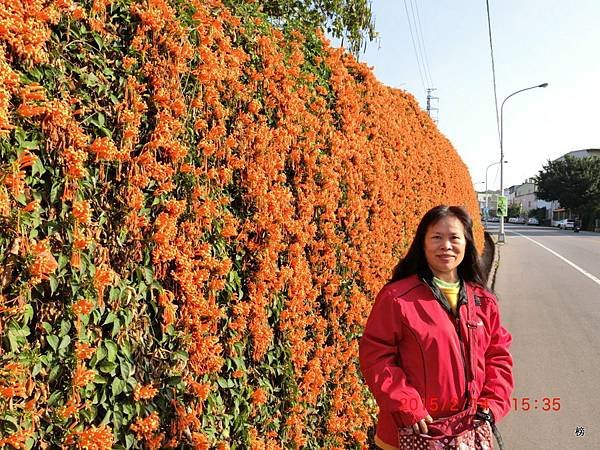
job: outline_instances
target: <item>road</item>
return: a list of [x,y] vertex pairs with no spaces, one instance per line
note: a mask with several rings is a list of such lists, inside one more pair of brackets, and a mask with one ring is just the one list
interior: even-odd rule
[[512,354],[514,359],[515,389],[513,396],[513,410],[499,425],[507,450],[568,449],[600,449],[600,417],[597,412],[600,408],[600,234],[557,230],[550,228],[507,224],[506,229],[507,243],[500,246],[500,262],[496,278],[495,290],[499,298],[502,320],[513,336]]

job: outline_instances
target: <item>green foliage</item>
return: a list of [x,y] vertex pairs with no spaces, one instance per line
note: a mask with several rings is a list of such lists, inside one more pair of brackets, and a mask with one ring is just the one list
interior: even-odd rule
[[[342,44],[347,41],[349,50],[356,56],[367,41],[372,41],[377,35],[371,8],[371,2],[366,0],[265,0],[260,2],[263,11],[277,25],[293,22],[306,31],[311,31],[315,28],[322,28],[330,35],[342,40]],[[228,0],[227,3],[234,7],[238,7],[248,2],[244,0]]]
[[596,209],[600,206],[600,158],[591,157],[585,158],[576,158],[567,155],[564,159],[548,162],[535,178],[538,187],[537,198],[549,201],[557,200],[563,208],[570,209],[580,216],[588,215],[588,211]]
[[507,213],[507,217],[519,217],[521,214],[521,205],[519,204],[510,204],[512,205],[508,205]]
[[529,211],[528,212],[528,217],[531,218],[535,218],[539,220],[540,222],[546,219],[547,215],[547,209],[546,207],[542,207],[540,208],[536,208]]

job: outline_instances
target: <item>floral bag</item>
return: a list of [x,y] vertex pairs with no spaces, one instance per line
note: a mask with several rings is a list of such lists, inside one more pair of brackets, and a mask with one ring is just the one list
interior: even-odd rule
[[415,435],[411,427],[400,429],[398,443],[400,449],[429,450],[491,450],[493,446],[493,435],[490,423],[473,414],[472,409],[467,409],[449,417],[438,419],[428,425],[428,433]]

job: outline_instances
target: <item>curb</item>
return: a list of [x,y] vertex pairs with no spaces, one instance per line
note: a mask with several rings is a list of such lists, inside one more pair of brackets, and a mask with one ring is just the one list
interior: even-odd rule
[[[486,232],[486,237],[489,236],[489,241],[492,247],[493,256],[489,274],[488,277],[488,285],[493,293],[494,292],[496,280],[497,272],[498,268],[500,264],[500,245],[497,244],[496,239],[492,237],[489,233]],[[487,238],[486,241],[487,244]]]

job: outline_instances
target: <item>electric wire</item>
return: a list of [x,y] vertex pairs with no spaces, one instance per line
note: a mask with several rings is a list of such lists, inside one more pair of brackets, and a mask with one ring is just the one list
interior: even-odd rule
[[489,42],[490,46],[493,83],[494,96],[496,117],[498,137],[499,141],[501,141],[500,123],[498,109],[497,90],[496,83],[496,79],[494,59],[493,43],[492,38],[491,24],[490,17],[489,0],[486,0],[487,17],[488,25]]
[[422,60],[424,63],[425,71],[429,87],[433,87],[434,85],[431,75],[429,60],[427,51],[425,46],[420,18],[418,4],[417,0],[411,0],[411,4],[414,1],[414,5],[413,10],[416,14],[417,32],[419,42],[420,40],[422,55]]
[[410,16],[407,5],[406,0],[404,0],[404,4],[405,8],[411,36],[412,44],[413,42],[413,47],[417,61],[417,65],[422,85],[424,93],[426,90],[426,84],[423,76],[423,72],[421,68],[421,64],[418,51],[415,42],[415,40],[411,23]]

